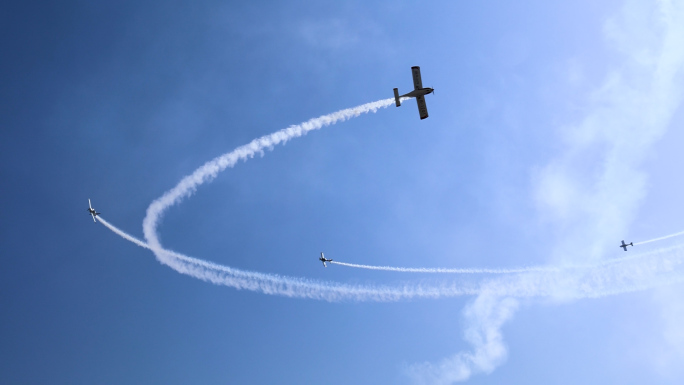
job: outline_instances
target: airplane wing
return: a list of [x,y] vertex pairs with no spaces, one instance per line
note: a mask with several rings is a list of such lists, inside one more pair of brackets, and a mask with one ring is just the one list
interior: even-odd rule
[[420,117],[421,120],[426,118],[428,117],[428,113],[426,105],[425,97],[421,95],[422,96],[417,96],[416,99],[419,111]]
[[414,85],[414,89],[417,90],[423,88],[422,85],[422,81],[420,72],[420,68],[419,66],[416,66],[412,67],[412,72]]

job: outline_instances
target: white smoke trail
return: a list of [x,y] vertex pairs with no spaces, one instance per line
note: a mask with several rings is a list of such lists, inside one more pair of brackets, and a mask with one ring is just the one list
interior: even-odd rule
[[143,241],[128,234],[111,224],[105,220],[100,216],[98,216],[98,221],[106,227],[118,235],[131,242],[137,245],[146,249],[150,249],[150,247]]
[[[313,130],[392,105],[393,99],[386,99],[322,116],[257,139],[205,164],[151,204],[143,223],[143,232],[148,242],[138,239],[117,228],[100,217],[100,222],[117,234],[141,247],[152,250],[157,259],[180,273],[219,285],[277,295],[333,301],[349,300],[368,301],[394,301],[404,299],[449,297],[480,294],[484,286],[491,295],[515,297],[558,296],[565,298],[597,297],[643,289],[661,284],[681,280],[684,276],[679,268],[684,261],[684,247],[674,247],[623,259],[618,262],[609,261],[591,266],[566,268],[532,267],[517,271],[511,269],[509,276],[498,279],[449,281],[441,283],[421,284],[416,283],[391,286],[353,285],[246,271],[194,258],[162,248],[157,235],[156,228],[165,210],[193,193],[198,186],[211,180],[228,167],[232,167],[241,159],[245,160],[267,149]],[[484,272],[491,269],[461,269]]]
[[[509,274],[539,272],[557,272],[581,269],[593,269],[601,267],[620,263],[631,260],[647,258],[651,254],[637,254],[628,255],[624,257],[610,259],[598,262],[585,264],[565,264],[561,266],[535,266],[515,268],[502,268],[498,269],[488,268],[429,268],[423,267],[413,268],[386,266],[356,264],[337,261],[329,261],[329,263],[348,267],[372,270],[414,273],[432,273],[455,274]],[[684,234],[684,232],[633,244],[635,245],[658,241]]]
[[663,240],[684,235],[684,231],[680,232],[661,237],[648,240],[640,242],[634,243],[634,246],[641,245],[649,243]]
[[481,268],[423,268],[425,267],[413,268],[369,265],[355,264],[335,261],[331,261],[328,263],[349,267],[374,270],[400,272],[415,273],[432,273],[455,274],[507,274],[533,272],[554,271],[560,271],[560,267],[544,266],[536,266],[530,267],[501,269]]
[[[428,286],[416,284],[411,285],[395,286],[348,285],[334,282],[321,281],[241,270],[184,255],[176,252],[164,249],[160,251],[165,259],[173,261],[168,265],[180,273],[215,284],[270,294],[330,301],[355,300],[372,301],[394,301],[402,299],[450,297],[468,295],[474,295],[478,293],[476,286],[465,283],[460,285],[454,284],[434,285]],[[102,218],[98,218],[103,225],[121,237],[141,247],[152,250],[149,244],[123,231]]]
[[[393,286],[355,285],[247,271],[217,264],[163,249],[158,251],[175,271],[215,284],[276,295],[331,301],[354,300],[359,301],[395,301],[405,299],[453,297],[457,296],[486,294],[501,297],[550,297],[566,299],[594,298],[642,290],[683,281],[684,247],[680,245],[653,251],[631,257],[580,268],[559,268],[555,271],[533,271],[514,274],[493,279],[463,280],[425,285],[416,283]],[[115,233],[143,248],[153,250],[148,244],[128,234],[100,218],[100,222]]]
[[155,201],[148,207],[146,216],[143,222],[143,232],[148,244],[160,261],[165,264],[172,263],[174,259],[166,259],[160,242],[158,238],[156,229],[163,214],[168,208],[178,203],[184,198],[194,193],[199,185],[212,180],[222,171],[229,167],[233,167],[239,160],[246,160],[258,153],[263,154],[265,149],[271,149],[276,145],[285,143],[291,139],[304,135],[310,131],[353,118],[365,113],[374,112],[381,108],[386,108],[394,103],[394,99],[384,99],[318,117],[297,125],[293,125],[287,128],[254,140],[249,144],[241,146],[206,163],[190,175],[182,179],[177,185]]

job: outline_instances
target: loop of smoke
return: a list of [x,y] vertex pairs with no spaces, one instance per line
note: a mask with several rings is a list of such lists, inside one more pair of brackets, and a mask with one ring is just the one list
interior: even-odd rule
[[361,301],[394,301],[404,299],[449,297],[479,294],[485,290],[491,294],[510,297],[551,296],[566,298],[596,297],[637,290],[669,282],[682,280],[683,276],[678,268],[684,261],[683,247],[673,247],[635,256],[588,266],[556,267],[532,267],[513,269],[439,269],[378,267],[334,262],[340,265],[373,269],[412,272],[440,272],[466,274],[483,273],[510,274],[498,279],[464,280],[427,284],[406,284],[394,286],[354,285],[246,271],[194,258],[163,248],[157,234],[157,228],[164,213],[167,209],[193,194],[199,186],[212,180],[222,171],[233,166],[240,160],[246,160],[273,147],[317,129],[392,105],[395,99],[384,99],[319,117],[264,136],[206,163],[150,205],[143,223],[143,230],[146,242],[133,237],[99,217],[101,223],[117,234],[141,247],[151,250],[160,262],[183,274],[215,284],[276,295],[332,301],[352,300]]

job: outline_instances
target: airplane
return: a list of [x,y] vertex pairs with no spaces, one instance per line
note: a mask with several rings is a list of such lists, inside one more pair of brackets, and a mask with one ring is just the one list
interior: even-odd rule
[[93,209],[92,207],[90,199],[88,199],[89,203],[89,208],[87,209],[88,211],[91,215],[94,221],[95,223],[96,221],[95,216],[102,214]]
[[625,250],[623,251],[627,251],[627,246],[633,246],[633,242],[632,242],[628,244],[625,243],[623,239],[622,241],[622,245],[618,246],[621,247]]
[[326,262],[331,262],[334,260],[330,259],[326,259],[323,252],[321,252],[321,257],[318,259],[323,263],[324,267],[327,267]]
[[406,94],[400,96],[398,92],[398,88],[394,88],[395,103],[397,107],[401,106],[400,98],[407,97],[415,97],[417,102],[418,107],[421,120],[428,118],[428,113],[424,96],[434,92],[434,89],[429,87],[425,88],[422,87],[422,83],[420,71],[420,67],[418,66],[411,67],[412,71],[414,86],[414,90]]

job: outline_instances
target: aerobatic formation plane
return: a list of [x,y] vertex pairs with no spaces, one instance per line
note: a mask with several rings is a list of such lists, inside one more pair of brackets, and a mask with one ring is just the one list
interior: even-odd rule
[[323,264],[324,267],[327,267],[326,262],[331,262],[334,260],[330,259],[326,259],[323,252],[321,252],[321,257],[319,259]]
[[92,207],[90,199],[88,199],[89,203],[89,208],[87,209],[88,211],[91,215],[94,221],[94,222],[98,222],[96,220],[96,216],[102,214],[93,209]]
[[412,66],[412,73],[414,86],[414,90],[406,94],[399,96],[398,88],[394,88],[395,103],[397,107],[401,106],[400,98],[407,97],[414,97],[416,99],[421,120],[428,118],[428,113],[424,96],[434,92],[434,89],[429,87],[423,89],[421,75],[419,66]]
[[627,245],[623,239],[622,241],[622,243],[619,247],[623,248],[625,252],[626,250],[627,252],[627,246],[633,246],[633,242],[631,242],[628,244]]

